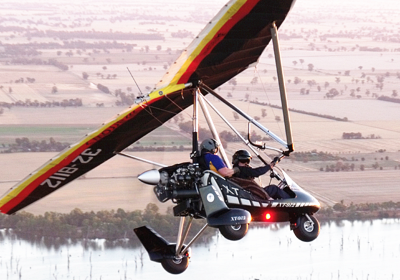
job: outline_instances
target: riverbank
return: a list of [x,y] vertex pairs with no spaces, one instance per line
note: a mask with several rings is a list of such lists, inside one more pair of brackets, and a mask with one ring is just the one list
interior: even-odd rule
[[[68,214],[64,213],[51,212],[47,212],[43,215],[34,215],[25,211],[10,216],[4,215],[0,215],[0,229],[11,229],[18,237],[27,238],[48,237],[57,238],[90,239],[103,239],[111,241],[131,239],[136,239],[133,229],[140,226],[149,225],[153,228],[161,235],[165,237],[171,237],[175,236],[179,220],[170,213],[164,214],[159,213],[159,207],[155,204],[149,203],[144,210],[128,211],[121,209],[106,211],[106,210],[95,212],[84,212],[79,209],[75,209]],[[315,215],[320,222],[324,222],[342,220],[367,220],[387,218],[400,218],[400,202],[394,202],[391,201],[382,203],[373,203],[351,204],[347,206],[342,203],[338,203],[331,207],[327,207],[323,208]],[[204,220],[194,220],[192,227],[192,232],[197,232],[204,224]],[[204,236],[212,236],[216,232],[210,227]],[[257,226],[261,224],[253,224]]]

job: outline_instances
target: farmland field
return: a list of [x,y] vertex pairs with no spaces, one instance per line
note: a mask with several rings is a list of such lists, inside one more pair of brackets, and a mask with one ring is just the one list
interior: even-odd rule
[[[89,1],[93,9],[88,10],[78,1],[61,1],[60,5],[27,1],[27,5],[7,3],[0,11],[4,28],[0,28],[0,153],[0,168],[0,195],[56,154],[54,153],[7,153],[19,138],[27,138],[31,141],[47,141],[51,138],[58,142],[73,144],[131,105],[136,97],[152,90],[181,52],[225,2],[221,0],[184,5],[179,0],[167,3],[156,1],[119,1],[105,4]],[[313,1],[298,1],[280,30],[281,50],[289,101],[295,148],[294,156],[282,161],[281,166],[298,182],[313,193],[327,206],[343,200],[348,203],[399,201],[400,155],[400,103],[378,100],[381,95],[399,101],[400,81],[400,37],[395,27],[400,25],[400,10],[395,0],[380,10],[365,1],[351,1],[344,10],[340,2],[325,3]],[[25,210],[41,214],[47,210],[67,212],[76,207],[86,210],[125,208],[131,210],[144,208],[148,202],[157,202],[151,188],[139,183],[135,176],[153,166],[120,157],[115,157],[81,178]],[[268,46],[256,67],[251,67],[216,90],[220,94],[282,138],[285,132],[281,110],[264,104],[280,105],[272,45]],[[179,124],[192,121],[190,108],[129,147],[166,146],[191,147],[190,133],[179,130]],[[166,164],[189,161],[189,151],[161,152],[134,152],[135,155]],[[235,119],[232,110],[208,95],[210,100],[239,131],[247,132],[247,122],[242,118]],[[304,153],[312,155],[322,152],[338,158],[327,160],[309,158],[301,160],[294,158]],[[244,146],[236,142],[227,142],[228,157]],[[212,117],[219,131],[228,130],[228,126],[211,111]],[[331,171],[346,164],[353,165],[353,171]],[[359,133],[359,139],[344,139],[344,133]],[[204,118],[200,115],[200,127],[207,128]],[[164,211],[170,205],[157,203]],[[101,91],[99,85],[107,87],[109,92]],[[268,145],[278,147],[273,141],[268,141]],[[131,33],[140,34],[134,39]],[[124,101],[122,95],[131,98]],[[333,118],[347,119],[342,122]]]

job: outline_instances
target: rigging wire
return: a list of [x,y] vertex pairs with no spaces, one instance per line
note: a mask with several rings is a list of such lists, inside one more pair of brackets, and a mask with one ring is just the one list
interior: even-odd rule
[[133,76],[131,72],[127,66],[127,69],[130,74],[138,89],[141,95],[143,96],[143,94],[139,86]]
[[164,96],[173,104],[178,108],[180,109],[180,112],[175,115],[177,115],[181,112],[182,112],[191,118],[191,115],[188,113],[184,111],[186,110],[181,107],[167,95]]
[[[264,93],[267,99],[269,104],[271,104],[271,102],[267,91],[265,85],[257,68],[255,69],[255,73],[257,73],[259,79]],[[274,117],[275,120],[277,116],[276,116],[274,108],[270,107],[273,115]],[[278,128],[281,135],[283,134],[281,125],[278,125]]]
[[[155,111],[159,111],[171,114],[172,115],[177,116],[179,113],[184,112],[184,109],[180,106],[168,96],[166,95],[163,96],[168,99],[171,103],[172,104],[176,106],[180,111],[181,112],[176,112],[169,110],[164,109],[160,107],[156,107],[151,105],[143,107],[145,111],[149,113],[150,117],[151,116],[158,121],[161,125],[161,126],[164,125],[164,122],[163,122],[156,117],[153,112],[153,110]],[[190,116],[189,113],[185,112],[188,116]],[[147,105],[147,102],[146,103]]]

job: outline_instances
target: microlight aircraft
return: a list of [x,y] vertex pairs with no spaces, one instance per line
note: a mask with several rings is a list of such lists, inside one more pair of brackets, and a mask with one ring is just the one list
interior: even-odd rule
[[[207,25],[168,70],[152,92],[137,98],[135,104],[76,144],[71,146],[10,189],[0,200],[0,212],[11,215],[62,187],[116,155],[122,155],[154,164],[158,164],[124,153],[125,149],[193,104],[193,129],[191,162],[168,166],[160,165],[162,169],[146,171],[137,177],[146,184],[154,185],[154,191],[160,202],[171,201],[177,205],[173,208],[174,216],[180,217],[180,221],[176,243],[169,243],[149,227],[145,226],[133,229],[146,249],[152,261],[160,262],[166,271],[175,274],[183,273],[188,267],[190,255],[190,247],[207,227],[218,228],[223,236],[231,240],[239,240],[245,236],[250,222],[289,222],[294,233],[300,240],[308,242],[318,237],[320,226],[314,215],[320,208],[319,202],[294,182],[283,170],[271,172],[271,177],[279,181],[278,185],[289,194],[292,198],[277,200],[266,200],[211,171],[201,170],[197,161],[200,155],[198,149],[198,114],[201,107],[214,138],[219,140],[218,133],[208,112],[207,105],[214,110],[261,161],[267,164],[258,151],[268,149],[278,152],[276,161],[289,156],[294,150],[284,79],[281,63],[277,32],[295,2],[294,0],[230,0]],[[286,142],[214,91],[218,87],[256,63],[270,41],[273,42],[285,126]],[[249,121],[249,132],[246,140],[205,97],[209,94],[213,96]],[[251,125],[255,126],[284,148],[269,147],[264,143],[254,143],[250,136]],[[205,225],[189,242],[185,244],[193,219],[205,219]],[[225,153],[221,148],[221,156],[229,167],[230,165]]]

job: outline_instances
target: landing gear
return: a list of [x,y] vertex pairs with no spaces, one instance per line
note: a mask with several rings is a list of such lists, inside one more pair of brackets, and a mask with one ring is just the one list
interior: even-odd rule
[[249,225],[250,224],[237,224],[239,225],[234,225],[220,226],[219,228],[220,232],[226,239],[234,241],[242,239],[247,233]]
[[296,224],[294,230],[293,228],[294,233],[298,239],[305,242],[309,242],[312,241],[318,237],[320,230],[320,225],[317,219],[311,215],[306,214],[297,218]]
[[179,257],[175,256],[172,258],[166,258],[161,260],[161,263],[164,269],[168,272],[172,274],[179,274],[185,271],[187,268],[189,264],[189,257],[187,256]]

